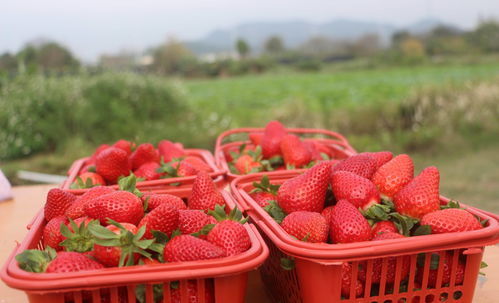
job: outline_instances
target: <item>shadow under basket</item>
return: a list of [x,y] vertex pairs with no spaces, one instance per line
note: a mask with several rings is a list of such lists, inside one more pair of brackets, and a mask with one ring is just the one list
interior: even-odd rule
[[[169,189],[190,188],[196,176],[189,176],[185,177],[178,177],[147,181],[141,181],[136,184],[137,188],[142,191],[152,191],[160,189]],[[214,158],[210,151],[202,149],[186,149],[186,155],[196,157],[200,159],[211,167],[211,172],[208,173],[218,188],[223,188],[225,185],[224,178],[226,171],[219,169],[215,163]],[[71,189],[71,185],[75,182],[77,177],[89,158],[88,157],[77,160],[73,163],[68,171],[68,178],[61,184],[60,188],[68,191],[74,194],[78,194],[85,193],[89,189]],[[118,185],[108,185],[108,186],[118,190]]]
[[[252,182],[259,180],[264,173],[236,178],[231,184],[231,189],[237,202],[246,212],[257,226],[269,248],[269,257],[259,271],[267,292],[274,302],[290,303],[361,302],[377,303],[472,302],[476,283],[479,274],[484,247],[499,243],[499,223],[496,216],[471,207],[466,208],[470,213],[489,220],[486,227],[479,230],[456,233],[427,235],[402,239],[362,242],[343,244],[309,243],[297,240],[287,234],[248,194],[252,187]],[[298,174],[290,172],[279,174],[269,174],[270,181],[278,185]],[[441,197],[442,202],[448,202],[447,198]]]
[[[238,128],[222,132],[217,139],[215,149],[215,161],[218,168],[227,172],[228,182],[241,175],[231,172],[229,165],[230,159],[227,159],[227,155],[229,151],[237,151],[241,145],[245,144],[249,147],[253,146],[251,142],[247,140],[249,133],[263,133],[265,128]],[[341,160],[357,153],[344,136],[338,133],[322,129],[288,128],[285,130],[290,134],[296,135],[307,141],[313,141],[321,144],[327,149],[332,159]],[[304,171],[304,169],[295,169],[293,170],[286,170],[289,171]]]
[[[29,231],[24,240],[16,246],[1,270],[0,277],[8,286],[24,291],[27,295],[30,303],[94,303],[107,302],[111,303],[138,302],[155,303],[159,302],[170,303],[190,303],[197,296],[197,303],[244,303],[247,285],[248,273],[261,265],[268,256],[268,249],[254,225],[246,223],[245,227],[251,239],[251,247],[247,251],[235,256],[209,260],[144,265],[60,274],[56,273],[44,274],[26,272],[19,268],[15,256],[26,249],[44,249],[42,240],[45,223],[43,208],[28,227]],[[170,193],[185,199],[190,194],[190,188],[183,191],[178,190]],[[226,203],[231,210],[235,205],[228,196],[229,192],[223,192]]]

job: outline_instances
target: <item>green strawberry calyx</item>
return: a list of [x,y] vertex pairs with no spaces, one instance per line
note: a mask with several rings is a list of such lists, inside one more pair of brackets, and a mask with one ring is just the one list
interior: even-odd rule
[[84,182],[80,176],[78,176],[73,184],[71,184],[70,188],[73,189],[86,189],[91,188],[97,186],[101,185],[99,184],[94,184],[91,179],[92,178],[87,178],[85,182]]
[[226,220],[230,220],[238,222],[242,224],[246,223],[248,220],[248,218],[243,218],[242,212],[236,207],[230,211],[231,212],[227,215],[225,211],[225,205],[221,205],[217,204],[214,210],[208,210],[208,215],[212,216],[219,222]]
[[70,218],[69,220],[72,231],[65,224],[61,223],[60,228],[60,232],[66,239],[59,244],[64,247],[66,251],[81,252],[79,253],[87,252],[92,250],[94,246],[95,238],[89,229],[90,225],[99,225],[99,220],[94,220],[90,221],[87,226],[85,221],[82,221],[79,226]]
[[269,204],[262,208],[279,224],[280,224],[286,216],[286,214],[278,204],[276,200],[272,200],[268,201]]
[[134,254],[139,254],[147,258],[151,259],[151,254],[146,251],[154,242],[154,239],[142,239],[142,238],[146,230],[144,225],[134,234],[128,230],[121,224],[111,219],[107,218],[107,222],[119,228],[120,232],[119,234],[114,233],[114,232],[100,225],[91,225],[87,227],[95,238],[95,244],[110,247],[121,247],[121,253],[118,267],[126,266],[130,266],[134,265]]
[[261,179],[260,182],[256,182],[256,181],[252,184],[254,188],[250,191],[250,194],[260,192],[265,192],[269,193],[273,195],[277,195],[277,192],[280,187],[280,185],[276,184],[271,184],[268,176],[264,175]]
[[118,181],[119,189],[125,191],[131,192],[139,198],[143,196],[142,192],[136,188],[136,185],[137,181],[141,181],[141,179],[136,177],[133,173],[130,173],[130,175],[126,177],[121,177]]
[[50,247],[46,247],[45,250],[28,249],[17,255],[15,258],[20,268],[28,272],[41,273],[45,272],[50,262],[56,258],[57,253],[54,249]]

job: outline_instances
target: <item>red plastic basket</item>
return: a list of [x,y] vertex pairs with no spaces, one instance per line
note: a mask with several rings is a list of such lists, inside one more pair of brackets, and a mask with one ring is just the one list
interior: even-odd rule
[[[307,243],[295,239],[287,234],[247,193],[253,188],[252,182],[259,180],[265,173],[237,177],[231,184],[231,189],[237,201],[259,228],[270,250],[270,258],[262,265],[261,274],[265,285],[271,285],[267,290],[274,302],[303,302],[307,303],[332,302],[433,302],[472,302],[473,295],[480,267],[484,246],[499,243],[499,222],[492,216],[472,207],[467,210],[483,219],[489,219],[488,225],[480,230],[448,234],[439,234],[402,239],[342,244]],[[356,298],[353,282],[347,298],[341,296],[342,273],[341,268],[346,261],[352,265],[352,279],[359,277],[359,263],[364,267],[366,275],[363,295]],[[439,255],[435,287],[429,287],[429,273],[432,252]],[[279,174],[268,174],[271,182],[279,184],[296,175],[296,172],[283,172]],[[447,253],[452,259],[449,284],[443,285],[444,259]],[[381,280],[378,284],[371,283],[374,262],[382,262]],[[465,264],[464,273],[464,281],[458,285],[456,281],[458,262],[458,258]],[[295,270],[285,270],[279,265],[282,258],[295,259]],[[388,263],[395,262],[395,279],[393,284],[387,282]],[[402,277],[402,262],[409,262],[410,270],[407,278]],[[422,271],[422,281],[416,282],[416,274],[417,270]],[[417,268],[418,257],[424,263]],[[392,287],[400,284],[404,280],[404,287]],[[444,202],[449,201],[441,196]]]
[[[187,188],[191,186],[196,176],[189,176],[187,177],[182,177],[159,179],[160,180],[145,181],[137,182],[137,188],[144,191],[163,189],[161,190],[170,189],[174,189]],[[225,185],[224,180],[225,170],[219,169],[215,163],[214,158],[210,151],[201,149],[186,149],[186,155],[193,156],[200,158],[212,168],[212,172],[209,173],[217,186],[221,188]],[[73,163],[68,171],[68,178],[62,183],[61,188],[65,189],[74,194],[80,194],[89,190],[87,189],[70,189],[71,186],[75,181],[81,169],[85,166],[86,162],[89,158],[88,157],[77,160]],[[108,185],[111,187],[118,189],[118,185]]]
[[[322,129],[286,128],[287,132],[304,137],[309,137],[304,140],[317,141],[328,146],[335,159],[343,159],[356,153],[355,149],[351,146],[345,137],[338,133]],[[248,146],[252,146],[251,142],[246,140],[231,141],[229,137],[256,132],[264,133],[264,128],[238,128],[223,132],[218,137],[216,141],[215,152],[215,161],[217,166],[221,169],[227,172],[228,180],[231,181],[241,175],[232,173],[229,168],[225,154],[228,150],[236,148],[243,144],[247,144]],[[296,169],[295,171],[303,171],[303,169]]]
[[[252,224],[244,224],[251,238],[251,246],[249,250],[239,255],[219,259],[115,268],[107,268],[102,270],[61,274],[38,274],[26,272],[19,268],[14,258],[19,253],[26,249],[43,248],[42,240],[43,230],[46,223],[41,210],[32,223],[28,225],[29,232],[23,241],[15,248],[0,272],[1,279],[9,286],[26,292],[30,303],[61,303],[65,302],[86,303],[109,302],[113,303],[136,302],[135,290],[139,285],[145,290],[145,302],[154,303],[153,287],[160,287],[163,291],[163,302],[171,302],[171,293],[170,282],[179,281],[179,293],[180,301],[174,302],[191,302],[189,296],[199,293],[199,303],[206,301],[204,294],[206,287],[214,287],[213,298],[215,303],[223,303],[244,302],[246,292],[248,273],[261,265],[268,256],[268,250],[262,238]],[[190,193],[189,188],[169,192],[185,199]],[[235,206],[228,192],[223,191],[223,195],[230,209]],[[188,291],[188,283],[197,284],[197,292]]]

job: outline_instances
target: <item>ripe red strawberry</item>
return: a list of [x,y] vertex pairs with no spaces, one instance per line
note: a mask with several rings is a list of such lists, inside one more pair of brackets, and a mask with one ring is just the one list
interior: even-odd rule
[[121,149],[114,147],[110,147],[99,154],[96,159],[96,172],[109,182],[114,184],[120,176],[129,176],[131,168],[127,153]]
[[479,221],[470,213],[465,210],[461,209],[453,208],[444,209],[435,211],[427,214],[422,217],[421,221],[421,225],[430,225],[432,234],[459,232],[481,229],[482,227]]
[[193,176],[195,175],[200,171],[193,166],[193,165],[188,162],[184,160],[183,160],[179,162],[173,162],[172,165],[173,168],[176,169],[176,175],[171,176],[173,177],[177,177],[176,176],[180,177]]
[[317,148],[316,149],[316,144],[312,141],[303,141],[303,145],[307,148],[308,151],[311,156],[311,160],[320,161],[320,160],[324,160],[321,154]]
[[[341,289],[341,295],[347,299],[350,297],[350,289],[352,285],[352,264],[348,263],[344,263],[342,264],[341,273],[342,280]],[[363,295],[364,291],[364,286],[362,282],[360,281],[358,277],[362,275],[362,272],[360,268],[359,268],[355,285],[355,293],[356,297],[359,297]]]
[[353,173],[365,178],[370,179],[376,170],[376,159],[371,156],[372,155],[366,154],[359,154],[350,157],[344,160],[333,166],[332,171],[333,173],[339,171],[345,171]]
[[407,154],[401,154],[391,160],[383,165],[377,170],[372,178],[373,183],[377,186],[382,196],[391,200],[397,193],[413,179],[414,173],[414,165],[412,160]]
[[329,184],[330,172],[330,163],[326,161],[318,164],[304,172],[303,174],[288,180],[283,183],[278,190],[277,201],[280,207],[288,214],[292,213],[294,211],[310,211],[319,212],[324,208],[325,196]]
[[240,174],[247,174],[249,173],[262,171],[263,167],[261,163],[257,161],[255,161],[253,157],[247,154],[243,155],[242,155],[236,160],[235,164],[234,164],[237,170]]
[[267,159],[280,154],[280,144],[282,139],[287,133],[285,128],[280,122],[276,121],[270,121],[266,126],[263,136],[261,140],[262,153],[263,157]]
[[170,141],[166,140],[163,140],[159,142],[158,147],[159,154],[165,163],[168,162],[172,161],[174,159],[183,157],[185,154],[185,152],[182,147],[177,145]]
[[200,171],[210,172],[213,171],[212,167],[205,162],[201,158],[194,156],[186,156],[183,161],[184,161],[190,164],[196,169]]
[[377,236],[378,234],[391,232],[394,233],[399,233],[398,229],[392,221],[380,221],[375,224],[372,229],[372,233],[373,237]]
[[159,163],[155,162],[148,162],[143,164],[137,169],[134,172],[137,178],[143,178],[147,181],[160,179],[161,175],[161,174],[156,171],[161,167]]
[[391,152],[387,151],[381,151],[379,152],[371,152],[361,153],[363,154],[367,154],[371,156],[376,162],[375,168],[378,169],[383,165],[389,161],[393,158],[393,154]]
[[[453,262],[453,257],[451,253],[444,254],[444,259],[441,263],[443,267],[442,284],[443,285],[449,284],[451,279],[451,273]],[[464,279],[465,265],[458,260],[458,264],[456,268],[455,279],[455,285],[463,285]],[[437,287],[436,283],[437,279],[438,269],[438,265],[434,264],[433,268],[430,267],[428,279],[428,286],[433,288]],[[418,270],[416,274],[416,282],[422,283],[424,271],[422,265]],[[438,256],[436,253],[434,256]]]
[[330,236],[334,244],[335,243],[348,243],[366,241],[370,240],[372,236],[371,233],[371,228],[367,220],[356,207],[346,200],[339,200],[334,207],[331,215],[330,228]]
[[347,171],[336,171],[332,174],[331,183],[333,192],[336,200],[346,199],[356,207],[366,210],[371,206],[380,202],[380,195],[375,185],[368,179]]
[[191,209],[197,209],[206,211],[215,209],[215,205],[225,205],[224,199],[221,194],[216,187],[209,175],[205,172],[199,172],[196,177],[193,183],[191,194],[188,200],[188,207]]
[[135,151],[131,154],[130,159],[132,165],[132,169],[135,170],[139,168],[142,165],[149,162],[154,162],[159,163],[160,161],[160,156],[158,152],[152,144],[148,143],[144,143],[139,145]]
[[205,240],[189,235],[181,235],[173,238],[166,244],[163,252],[165,261],[170,262],[177,262],[192,261],[210,259],[221,258],[225,256],[223,249]]
[[261,145],[261,141],[263,137],[263,133],[259,132],[251,132],[253,133],[249,133],[248,138],[249,136],[249,140],[253,143],[252,144],[256,146],[258,145]]
[[274,201],[278,198],[273,194],[268,192],[254,192],[256,193],[251,193],[250,195],[257,203],[260,207],[265,207],[265,206],[269,205],[269,201]]
[[48,191],[46,202],[44,208],[44,215],[46,220],[49,221],[54,218],[59,216],[63,216],[68,208],[73,204],[76,199],[76,196],[70,193],[60,189],[55,188]]
[[60,229],[61,224],[65,224],[67,222],[67,218],[63,216],[59,216],[52,219],[48,222],[44,228],[43,233],[43,243],[46,248],[48,246],[53,248],[58,251],[63,249],[63,247],[59,245],[64,239],[64,236],[61,234]]
[[91,259],[80,253],[74,252],[58,252],[56,259],[52,260],[46,269],[46,273],[54,273],[77,272],[81,271],[94,270],[104,268],[104,266],[100,263]]
[[[386,283],[393,283],[395,280],[395,276],[397,264],[397,257],[387,257],[387,262]],[[382,258],[373,260],[373,266],[372,275],[371,279],[372,283],[380,283],[381,279],[383,259]],[[398,239],[405,238],[404,236],[398,233],[390,232],[375,235],[372,241],[376,241],[394,239]],[[410,256],[405,256],[402,261],[401,274],[401,280],[404,280],[409,273],[410,267]],[[361,281],[363,278],[361,276]]]
[[[130,254],[122,261],[125,262],[130,262],[127,258],[133,254],[133,264],[136,264],[140,256],[138,253],[134,253],[128,248],[134,244],[130,243],[125,243],[125,241],[119,241],[122,246],[116,245],[111,246],[107,246],[99,245],[104,243],[97,242],[94,246],[94,251],[93,256],[101,263],[107,267],[116,267],[120,266],[120,258],[123,252],[122,249],[130,250]],[[119,239],[121,234],[123,239],[125,238],[124,233],[128,231],[135,235],[139,232],[137,228],[134,224],[125,223],[121,223],[121,226],[127,231],[124,231],[117,226],[113,225],[109,225],[104,228],[110,231],[116,235],[116,239]]]
[[114,192],[115,190],[109,187],[99,186],[90,189],[85,193],[81,196],[76,199],[66,210],[65,215],[69,218],[74,219],[85,216],[84,208],[85,204],[89,201],[94,199],[97,197]]
[[135,225],[138,224],[144,215],[143,205],[141,200],[135,195],[126,191],[117,191],[95,198],[85,204],[84,209],[85,215],[91,218],[97,219],[102,223],[107,222],[107,218],[111,219],[118,222],[130,223]]
[[439,191],[439,172],[437,168],[432,166],[425,169],[416,177],[395,195],[394,200],[396,211],[401,214],[420,219],[426,214],[440,209]]
[[206,281],[208,285],[205,285],[204,296],[204,301],[202,301],[202,295],[198,293],[198,288],[196,280],[188,280],[187,285],[187,300],[183,302],[183,296],[181,293],[180,287],[171,289],[171,303],[181,303],[185,302],[190,303],[198,303],[202,302],[209,303],[214,303],[215,299],[214,298],[213,284],[208,280],[197,280],[202,282]]
[[216,224],[211,231],[207,234],[207,240],[211,243],[223,249],[226,256],[230,256],[237,255],[249,249],[251,245],[251,241],[247,231],[241,223],[233,220],[225,220]]
[[121,139],[119,140],[113,144],[113,147],[116,147],[121,149],[125,151],[129,155],[133,154],[132,153],[132,149],[134,146],[134,145],[131,141],[123,140],[125,139]]
[[311,154],[307,148],[300,139],[297,135],[288,134],[281,139],[280,146],[281,154],[283,155],[284,163],[289,166],[292,166],[298,168],[302,167],[308,164],[311,160]]
[[170,236],[173,230],[177,228],[179,221],[179,213],[178,209],[170,205],[163,203],[157,207],[145,216],[140,222],[138,227],[146,226],[146,231],[143,238],[150,239],[154,238],[151,232],[153,230],[162,232]]
[[91,163],[89,159],[84,165],[83,165],[79,172],[80,175],[85,173],[88,172],[94,172],[96,171],[95,164],[95,158],[94,160],[93,158]]
[[183,210],[188,208],[187,207],[181,198],[178,197],[170,194],[163,194],[147,193],[142,196],[142,200],[145,202],[147,199],[147,203],[148,207],[147,210],[150,211],[154,210],[154,209],[163,204],[167,204],[179,210]]
[[328,225],[328,226],[330,225],[331,217],[332,212],[334,207],[332,206],[328,206],[322,210],[321,215],[325,218]]
[[314,243],[327,242],[328,234],[329,230],[329,226],[324,217],[320,213],[303,211],[297,211],[292,213],[285,217],[280,226],[289,234],[299,240],[307,242]]
[[[84,172],[86,173],[82,173],[78,176],[81,180],[81,181],[81,185],[80,183],[79,180],[74,182],[74,183],[77,188],[85,188],[92,187],[98,185],[106,185],[106,182],[102,176],[98,174],[90,172]],[[86,185],[82,187],[82,184]]]
[[108,144],[103,144],[99,145],[93,154],[87,162],[87,163],[91,163],[95,164],[96,160],[98,155],[105,150],[110,147]]
[[190,234],[199,232],[204,226],[211,223],[211,218],[214,218],[199,210],[190,210],[184,209],[186,210],[179,210],[179,221],[178,228],[182,234]]

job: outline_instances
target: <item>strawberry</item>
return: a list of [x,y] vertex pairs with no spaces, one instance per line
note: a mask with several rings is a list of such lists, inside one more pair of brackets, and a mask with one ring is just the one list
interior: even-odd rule
[[150,257],[150,254],[145,251],[155,240],[140,240],[145,231],[145,227],[143,227],[138,230],[134,224],[124,223],[120,223],[110,220],[111,224],[105,227],[96,224],[89,226],[89,231],[96,237],[95,242],[93,256],[106,267],[127,266],[136,264],[141,256]]
[[209,214],[219,221],[209,232],[206,239],[211,243],[220,247],[224,250],[226,256],[231,256],[239,254],[249,249],[251,245],[251,241],[247,231],[243,225],[248,220],[242,218],[242,214],[236,207],[227,216],[223,206],[216,206],[214,211],[210,210]]
[[[453,254],[448,252],[444,254],[444,258],[443,262],[440,262],[440,266],[443,266],[442,284],[443,286],[449,284],[451,279],[453,260]],[[438,270],[440,255],[434,252],[431,257],[430,268],[428,278],[428,286],[433,288],[437,287],[436,283],[437,279]],[[462,285],[464,281],[465,266],[458,258],[458,263],[456,268],[455,277],[455,285]],[[423,259],[418,259],[418,269],[416,275],[416,281],[420,283],[423,281],[424,267]]]
[[403,215],[406,215],[415,218],[421,219],[426,214],[438,210],[440,206],[439,193],[439,172],[437,168],[432,166],[424,169],[422,172],[396,194],[394,198],[394,203],[396,211]]
[[71,218],[65,225],[60,227],[60,231],[64,238],[60,245],[64,248],[65,251],[71,251],[83,253],[89,256],[93,256],[94,238],[92,234],[90,233],[89,228],[90,225],[98,225],[99,222],[90,218],[86,217],[81,217],[73,221]]
[[26,271],[31,272],[40,273],[44,272],[49,273],[57,273],[76,272],[100,269],[104,267],[103,265],[91,259],[80,253],[74,252],[63,252],[65,251],[56,252],[50,248],[43,251],[32,249],[26,250],[19,254],[15,257],[20,268]]
[[202,260],[220,258],[224,257],[225,253],[223,249],[205,240],[189,235],[181,235],[173,238],[165,245],[163,253],[165,261],[170,262],[178,262]]
[[308,151],[311,156],[311,160],[316,161],[324,160],[323,156],[321,154],[317,148],[316,149],[316,144],[312,141],[303,141],[303,144]]
[[129,155],[133,154],[132,153],[132,149],[134,148],[134,144],[133,142],[121,139],[122,140],[119,140],[113,144],[113,147],[119,148],[123,150]]
[[269,205],[269,201],[274,201],[276,200],[276,196],[274,194],[266,192],[254,192],[256,193],[251,193],[250,195],[260,207],[264,207],[268,205]]
[[139,145],[135,151],[131,154],[130,159],[132,165],[132,169],[135,170],[139,168],[142,165],[149,162],[154,162],[159,163],[160,161],[160,156],[158,152],[152,144],[148,143],[144,143]]
[[66,224],[67,218],[63,216],[59,216],[51,219],[46,225],[43,231],[43,243],[44,247],[51,247],[58,251],[64,248],[59,244],[64,240],[64,236],[61,234],[60,229],[61,224]]
[[295,211],[284,218],[280,226],[289,234],[299,240],[312,243],[327,242],[329,226],[325,218],[320,213],[303,211]]
[[92,162],[87,161],[82,167],[79,172],[80,175],[87,172],[95,172],[96,170],[95,163],[95,159],[92,159]]
[[288,180],[283,183],[278,190],[277,201],[280,207],[288,214],[292,213],[294,211],[310,211],[319,212],[323,209],[325,200],[326,192],[329,184],[330,172],[330,163],[326,161],[318,164],[304,172],[303,174]]
[[199,232],[206,225],[211,223],[211,218],[214,218],[199,210],[189,210],[185,209],[183,210],[179,210],[179,217],[178,222],[179,220],[178,228],[182,234],[190,234]]
[[144,215],[143,205],[141,200],[135,195],[126,191],[116,191],[111,193],[98,197],[85,204],[84,209],[85,215],[91,218],[97,219],[101,222],[107,222],[108,218],[119,222],[130,223],[135,225],[138,224]]
[[190,164],[196,169],[200,171],[210,172],[213,171],[212,167],[205,162],[201,158],[194,156],[186,156],[184,159],[184,161]]
[[[393,283],[395,280],[395,276],[397,264],[397,257],[387,257],[387,262],[386,283]],[[371,279],[372,283],[379,283],[381,280],[383,258],[373,260],[373,266]],[[375,235],[372,241],[377,241],[384,240],[405,238],[404,236],[396,232],[387,232]],[[401,280],[404,280],[409,273],[410,265],[410,256],[405,256],[402,261],[401,265]],[[363,277],[360,278],[363,280]]]
[[253,145],[258,146],[256,145],[261,145],[261,141],[263,137],[263,133],[259,132],[250,132],[248,136],[250,141],[251,141]]
[[[346,298],[348,299],[350,296],[350,290],[352,283],[352,264],[348,263],[342,263],[341,274],[342,279],[341,290],[341,295]],[[364,292],[364,286],[362,282],[360,281],[358,277],[362,275],[361,268],[359,268],[357,275],[355,286],[355,293],[356,297],[361,297]]]
[[129,176],[131,168],[128,157],[127,153],[121,149],[114,147],[110,147],[99,154],[96,159],[96,172],[100,175],[107,181],[113,184],[117,182],[118,178],[121,176]]
[[102,144],[98,146],[94,153],[87,162],[88,163],[96,164],[95,163],[98,155],[105,150],[110,147],[108,144]]
[[321,215],[325,218],[327,223],[328,223],[328,227],[330,225],[331,217],[332,212],[334,207],[332,206],[328,206],[322,210]]
[[[187,280],[187,298],[182,293],[180,287],[172,288],[171,291],[171,303],[184,303],[182,302],[191,303],[198,303],[202,302],[209,303],[214,303],[215,301],[213,287],[212,283],[206,283],[209,285],[205,285],[204,292],[204,298],[201,297],[201,294],[198,293],[198,288],[196,280]],[[210,282],[210,280],[197,280],[201,283],[205,283],[203,281]]]
[[174,174],[170,174],[171,177],[182,177],[198,175],[196,174],[200,171],[199,170],[195,168],[192,164],[184,160],[183,160],[179,162],[174,162],[173,161],[172,166],[176,171]]
[[377,170],[372,178],[373,183],[377,186],[383,198],[391,200],[399,191],[411,181],[414,175],[414,165],[412,160],[407,154],[401,154],[391,160],[383,165]]
[[397,228],[393,222],[391,221],[382,221],[375,223],[375,224],[372,229],[372,234],[374,238],[378,234],[391,232],[393,233],[397,233],[399,232]]
[[372,205],[380,203],[380,195],[375,185],[368,179],[347,171],[336,171],[332,174],[331,181],[332,189],[336,200],[346,199],[357,208],[367,209]]
[[142,196],[142,199],[145,203],[146,200],[148,205],[147,210],[150,211],[154,210],[154,209],[163,204],[167,204],[179,210],[183,210],[188,208],[187,207],[181,198],[178,197],[170,194],[163,194],[147,193]]
[[87,171],[87,172],[80,173],[76,180],[71,186],[72,189],[85,188],[89,188],[100,185],[106,185],[106,183],[103,177],[96,173]]
[[463,209],[453,208],[444,209],[435,211],[427,214],[422,217],[421,221],[421,225],[429,225],[431,229],[432,234],[459,232],[475,230],[481,229],[482,226],[478,220],[470,213]]
[[191,209],[197,209],[206,211],[215,209],[215,205],[225,205],[224,199],[221,194],[216,187],[209,175],[205,172],[199,172],[196,177],[193,183],[192,188],[191,194],[188,200],[188,207]]
[[161,175],[161,174],[156,171],[161,167],[159,163],[155,162],[148,162],[143,164],[140,167],[134,171],[134,173],[136,177],[145,179],[147,181],[160,179]]
[[234,165],[237,170],[240,174],[245,174],[262,171],[263,167],[261,163],[255,160],[251,155],[245,154],[246,155],[241,155],[236,161]]
[[153,230],[162,232],[169,236],[170,236],[173,230],[177,228],[179,221],[179,213],[178,209],[170,205],[163,203],[157,207],[145,216],[140,222],[138,226],[139,228],[145,226],[146,230],[143,238],[150,239],[154,238],[151,232]]
[[332,172],[343,171],[351,172],[367,179],[370,179],[376,170],[376,159],[369,154],[358,154],[341,161],[332,168]]
[[335,205],[331,214],[330,229],[330,236],[334,244],[335,243],[348,243],[366,241],[370,240],[372,236],[371,233],[371,228],[367,220],[354,205],[346,200],[339,200],[336,205]]
[[46,220],[49,221],[58,216],[63,216],[68,208],[73,204],[76,199],[76,196],[70,193],[60,189],[55,188],[48,191],[46,202],[44,208],[44,215]]
[[283,137],[280,143],[280,149],[283,156],[284,162],[288,167],[300,168],[308,164],[311,160],[311,154],[307,148],[300,139],[300,138],[295,135],[289,134]]
[[173,160],[174,159],[183,157],[185,154],[185,152],[182,147],[179,146],[170,141],[166,140],[163,140],[159,142],[158,147],[159,154],[161,158],[162,158],[164,162],[169,162]]
[[361,154],[366,154],[371,156],[376,162],[375,166],[375,170],[379,169],[380,167],[389,161],[393,158],[393,154],[391,152],[387,151],[382,151],[378,152],[369,152],[363,153]]
[[84,208],[85,204],[97,197],[116,191],[110,187],[98,186],[90,189],[81,196],[79,197],[66,209],[65,214],[68,218],[74,219],[85,216]]
[[271,121],[266,125],[263,136],[261,140],[262,155],[266,159],[276,156],[280,154],[280,144],[282,139],[287,133],[285,128],[280,122],[276,121]]

